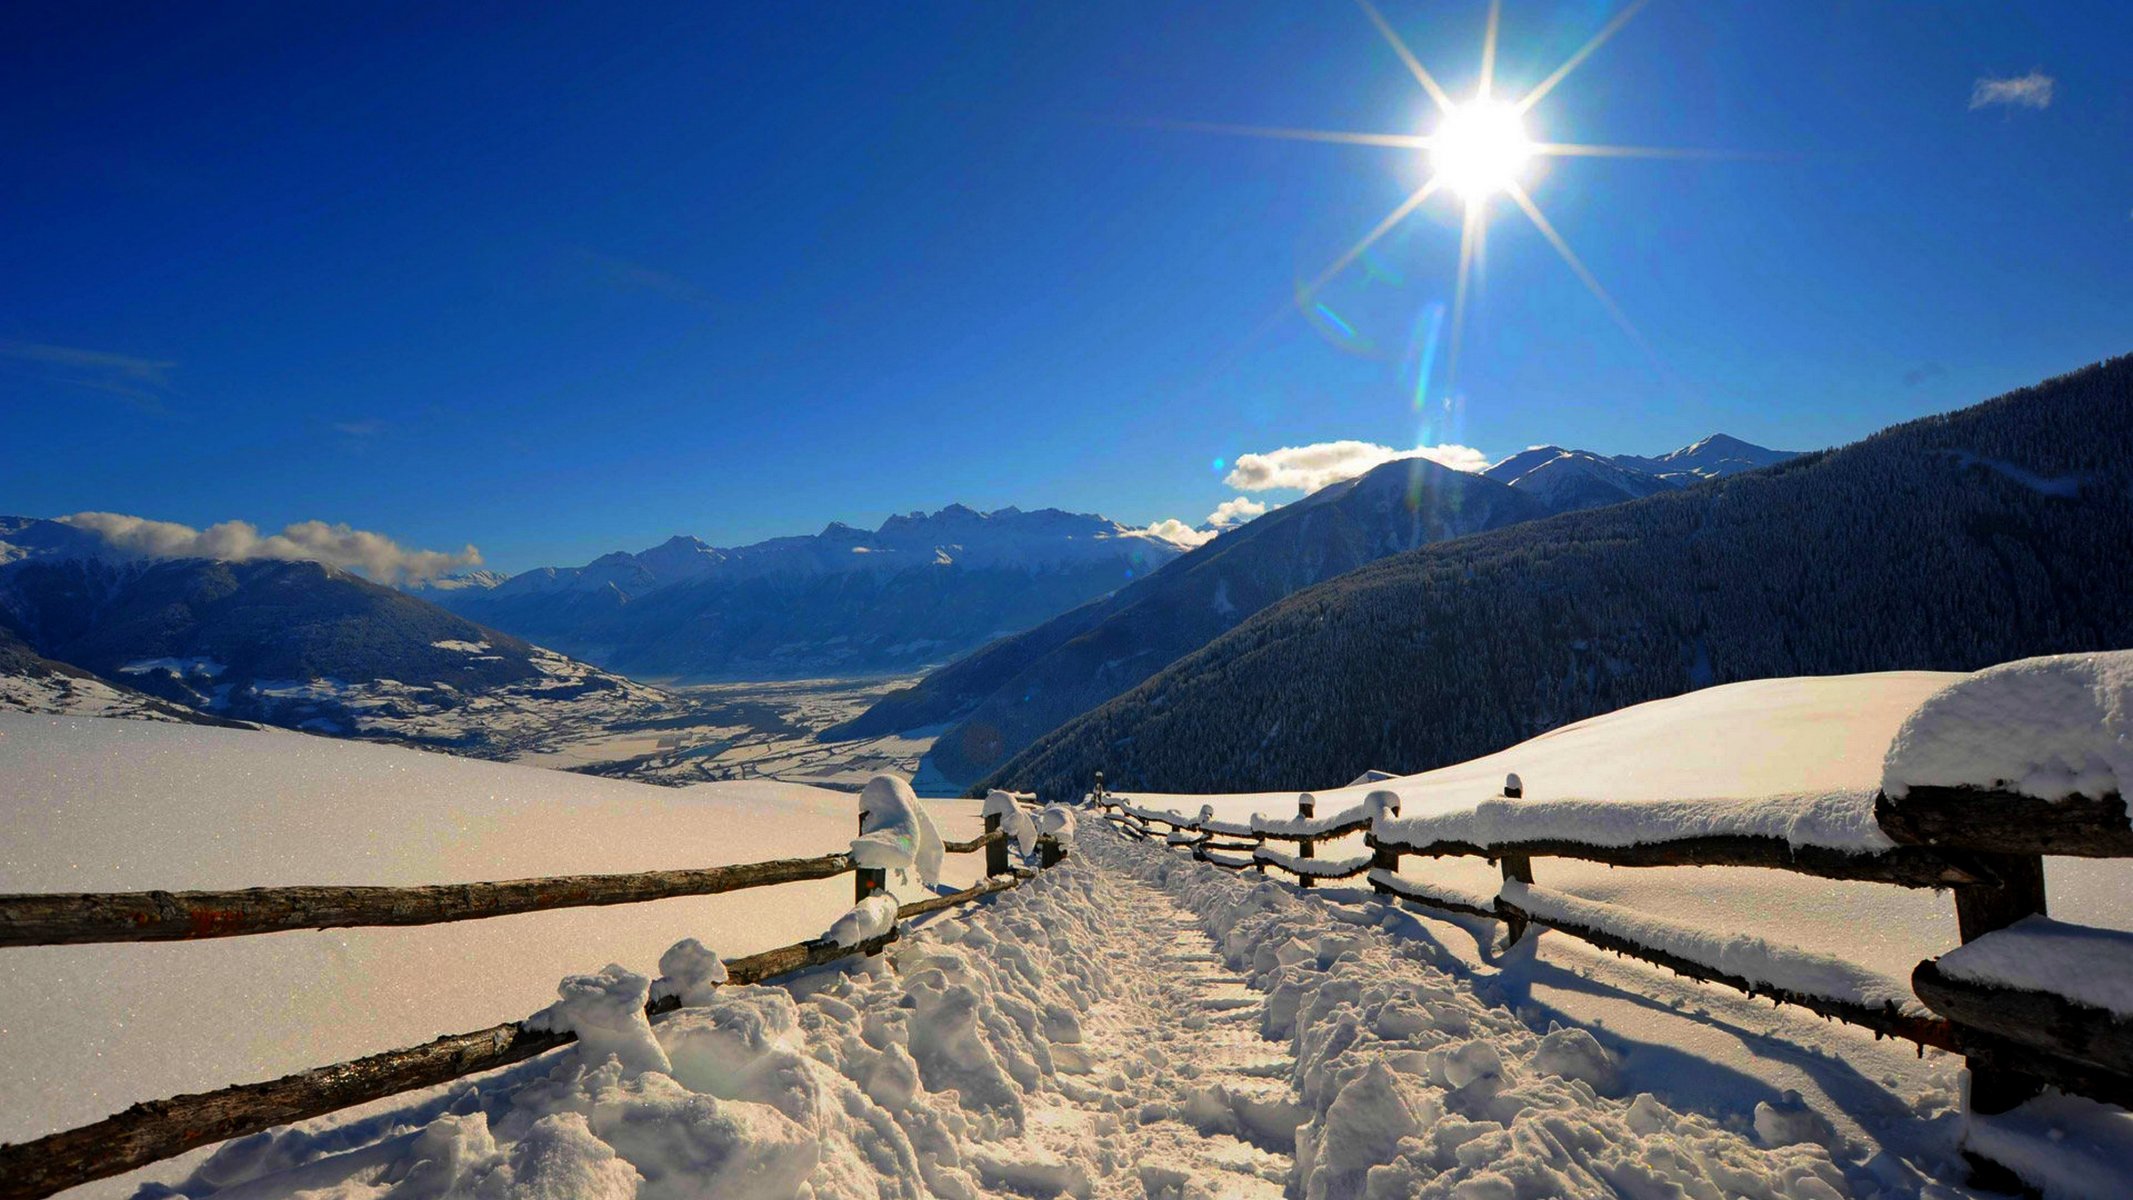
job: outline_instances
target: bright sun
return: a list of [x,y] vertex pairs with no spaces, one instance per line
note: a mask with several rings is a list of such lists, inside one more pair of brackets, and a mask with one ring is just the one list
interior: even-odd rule
[[1518,106],[1498,101],[1477,98],[1449,109],[1430,138],[1430,161],[1439,181],[1472,205],[1518,184],[1520,171],[1533,155],[1534,147],[1523,129]]

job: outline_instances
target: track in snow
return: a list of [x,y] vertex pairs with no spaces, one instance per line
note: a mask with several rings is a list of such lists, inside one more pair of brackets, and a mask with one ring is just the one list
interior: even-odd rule
[[[1095,1159],[1091,1198],[1148,1197],[1152,1200],[1278,1200],[1291,1170],[1295,1128],[1308,1114],[1293,1104],[1289,1080],[1294,1064],[1285,1044],[1260,1037],[1259,1017],[1264,997],[1221,961],[1203,928],[1167,894],[1127,874],[1105,872],[1119,902],[1103,923],[1101,955],[1118,974],[1122,995],[1100,1001],[1083,1016],[1083,1042],[1052,1048],[1059,1072],[1057,1091],[1032,1096],[1022,1147],[1009,1140],[989,1156],[995,1162]],[[1037,1177],[1015,1178],[1005,1169],[986,1180],[991,1185],[1042,1193],[1057,1185],[1037,1168]]]

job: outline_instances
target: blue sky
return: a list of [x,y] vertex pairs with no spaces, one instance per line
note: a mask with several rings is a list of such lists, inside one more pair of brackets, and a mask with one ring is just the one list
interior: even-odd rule
[[[1431,101],[1352,3],[1081,4],[8,6],[0,24],[0,511],[53,515],[94,508],[188,523],[342,521],[419,546],[479,545],[492,565],[514,570],[693,533],[725,545],[956,501],[1198,521],[1237,491],[1223,480],[1236,456],[1345,438],[1399,447],[1450,441],[1499,457],[1536,441],[1649,454],[1719,430],[1784,448],[1835,444],[2133,348],[2133,9],[2121,4],[1651,3],[1532,111],[1535,138],[1757,152],[1746,159],[1550,161],[1530,192],[1642,337],[1629,337],[1517,210],[1498,200],[1451,381],[1445,315],[1457,270],[1458,203],[1426,205],[1299,308],[1296,293],[1428,175],[1418,151],[1221,136],[1160,127],[1190,121],[1399,132],[1426,130]],[[1595,34],[1621,5],[1511,0],[1504,10],[1498,90],[1516,96]],[[1387,0],[1385,17],[1455,97],[1474,90],[1486,4]],[[2030,80],[1980,97],[1980,80]]]

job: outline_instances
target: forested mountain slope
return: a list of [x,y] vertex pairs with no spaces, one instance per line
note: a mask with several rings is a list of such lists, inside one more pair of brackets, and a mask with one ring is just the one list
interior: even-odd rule
[[1367,766],[1408,773],[1479,755],[1583,717],[1717,683],[1764,677],[1907,669],[1966,670],[2031,655],[2133,645],[2133,355],[2111,360],[1952,414],[1906,423],[1848,447],[1622,505],[1558,516],[1400,554],[1287,598],[1127,693],[1044,736],[986,781],[1077,795],[1098,768],[1114,786],[1197,792],[1336,786]]
[[933,674],[916,687],[886,697],[861,718],[822,736],[846,738],[955,720],[928,757],[929,765],[952,783],[974,780],[1044,733],[1130,687],[1285,595],[1379,558],[1434,541],[1540,517],[1550,511],[1542,501],[1496,481],[1448,469],[1425,459],[1391,462],[1353,480],[1335,484],[1218,537],[1151,576],[1028,632],[996,643]]

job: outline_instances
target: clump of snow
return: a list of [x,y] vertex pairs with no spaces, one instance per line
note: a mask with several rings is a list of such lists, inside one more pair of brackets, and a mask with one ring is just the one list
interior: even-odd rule
[[685,938],[675,943],[659,959],[660,978],[652,984],[651,996],[655,999],[675,998],[685,1007],[697,1007],[710,1003],[716,989],[726,983],[729,974],[723,961],[696,938]]
[[1071,808],[1061,805],[1049,805],[1037,813],[1035,823],[1040,834],[1060,839],[1070,836],[1076,827],[1076,817]]
[[851,843],[851,855],[856,865],[913,874],[929,886],[938,881],[943,857],[943,845],[934,824],[907,782],[892,775],[878,774],[868,780],[860,795],[861,835]]
[[595,1062],[612,1056],[628,1075],[671,1070],[671,1065],[651,1031],[645,1011],[651,985],[650,979],[614,963],[596,973],[567,976],[558,984],[559,1001],[526,1020],[528,1029],[574,1032],[585,1055]]
[[998,789],[989,792],[981,811],[981,817],[999,817],[999,829],[1008,837],[1013,840],[1024,855],[1034,854],[1038,833],[1036,825],[1018,802],[1014,793]]
[[2121,1020],[2133,1021],[2133,933],[2064,923],[2035,914],[2002,929],[1990,932],[1939,957],[1938,966],[1948,977],[1977,983],[2058,994],[2074,1002],[2110,1011]]
[[839,946],[852,947],[886,935],[896,927],[898,904],[895,898],[885,893],[878,893],[861,900],[833,923],[824,935],[824,940]]
[[1899,729],[1885,760],[1882,786],[1890,795],[1903,796],[1913,786],[2000,788],[2043,799],[2123,794],[2133,778],[2133,650],[2026,659],[1993,667],[1963,678],[1924,702]]
[[1835,1138],[1835,1131],[1829,1122],[1807,1106],[1798,1091],[1788,1091],[1781,1094],[1777,1103],[1759,1100],[1754,1109],[1753,1124],[1758,1140],[1767,1146],[1782,1146],[1807,1143],[1829,1146]]

